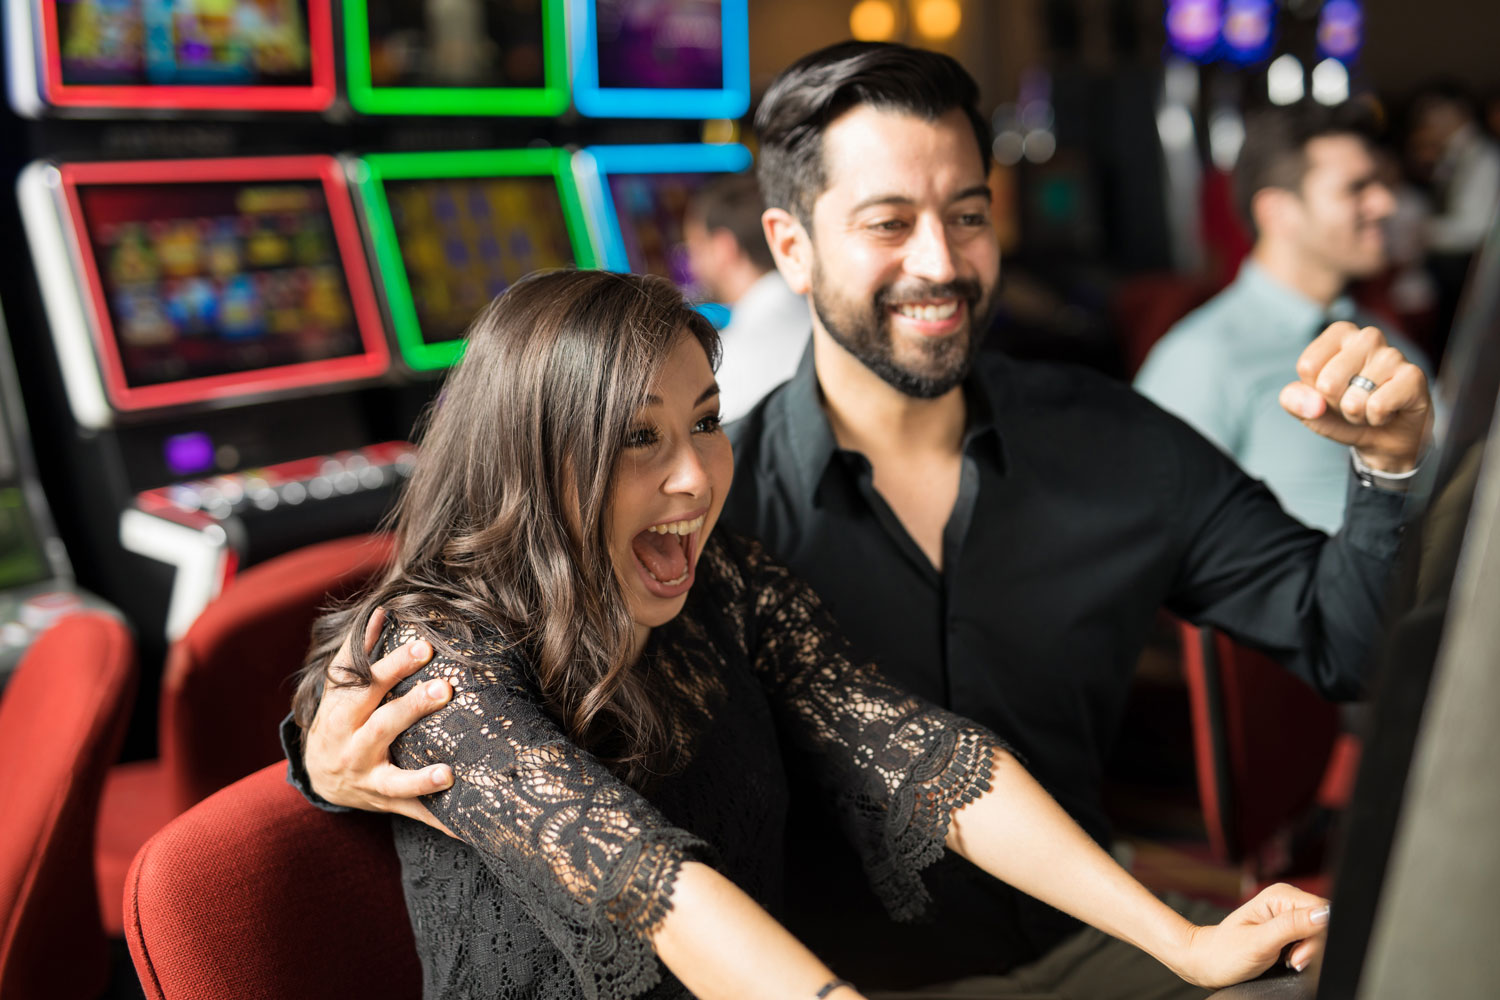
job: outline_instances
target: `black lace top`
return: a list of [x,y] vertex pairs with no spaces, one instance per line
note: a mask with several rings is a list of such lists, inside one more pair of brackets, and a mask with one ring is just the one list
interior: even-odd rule
[[[643,796],[568,741],[542,709],[522,655],[494,639],[463,649],[479,667],[438,656],[392,695],[437,676],[453,683],[453,701],[397,739],[392,755],[406,768],[449,761],[456,777],[453,788],[425,799],[431,811],[461,839],[457,841],[400,816],[394,821],[407,901],[422,958],[425,997],[623,998],[688,996],[655,957],[648,937],[669,909],[674,878],[686,860],[709,862],[775,914],[779,902],[786,817],[786,767],[805,769],[826,788],[829,815],[792,817],[793,825],[838,820],[854,844],[878,894],[896,919],[917,917],[929,901],[917,872],[941,855],[951,812],[986,789],[995,737],[984,729],[897,690],[870,666],[850,661],[844,641],[810,589],[768,558],[757,544],[719,531],[704,551],[690,598],[676,620],[654,631],[642,659],[671,708],[677,767]],[[411,629],[388,628],[384,652],[413,637]]]

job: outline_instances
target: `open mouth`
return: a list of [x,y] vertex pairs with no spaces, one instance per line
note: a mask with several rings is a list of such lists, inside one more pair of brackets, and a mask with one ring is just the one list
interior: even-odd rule
[[631,547],[648,589],[659,596],[675,596],[691,585],[698,533],[706,522],[706,511],[691,517],[652,525],[639,533],[632,540]]

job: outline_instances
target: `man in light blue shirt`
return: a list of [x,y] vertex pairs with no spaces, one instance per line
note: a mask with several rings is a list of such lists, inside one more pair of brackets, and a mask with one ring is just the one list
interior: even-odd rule
[[[1266,111],[1250,119],[1235,179],[1237,200],[1256,233],[1256,244],[1233,284],[1179,323],[1153,349],[1135,380],[1137,389],[1196,428],[1272,489],[1285,508],[1307,524],[1333,532],[1342,524],[1350,458],[1348,448],[1308,431],[1277,402],[1283,388],[1296,378],[1295,362],[1311,340],[1334,320],[1389,327],[1359,313],[1344,291],[1351,280],[1372,275],[1386,266],[1384,221],[1394,210],[1394,195],[1377,179],[1377,167],[1364,134],[1347,113],[1309,106]],[[1431,375],[1430,366],[1416,348],[1396,335],[1389,342]]]

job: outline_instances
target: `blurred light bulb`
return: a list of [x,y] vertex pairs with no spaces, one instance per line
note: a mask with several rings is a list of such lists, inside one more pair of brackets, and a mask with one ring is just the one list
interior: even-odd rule
[[1162,146],[1169,151],[1181,151],[1192,146],[1194,134],[1194,127],[1191,113],[1186,107],[1174,104],[1167,104],[1158,109],[1157,116],[1157,127]]
[[914,23],[918,33],[928,39],[940,41],[953,37],[959,29],[962,19],[962,10],[959,0],[916,0],[912,9]]
[[849,21],[851,34],[855,39],[865,41],[888,41],[895,35],[897,17],[895,8],[891,0],[860,0],[851,11]]
[[1347,68],[1339,60],[1330,58],[1319,62],[1314,68],[1311,75],[1313,99],[1324,105],[1338,105],[1348,100],[1350,92],[1350,81]]
[[1245,140],[1245,129],[1243,120],[1238,111],[1232,108],[1222,108],[1214,112],[1210,117],[1208,129],[1210,156],[1215,166],[1221,171],[1228,172],[1233,170]]
[[1305,94],[1304,71],[1303,66],[1297,58],[1290,54],[1284,54],[1272,62],[1267,71],[1267,92],[1269,100],[1276,105],[1291,105],[1302,99]]

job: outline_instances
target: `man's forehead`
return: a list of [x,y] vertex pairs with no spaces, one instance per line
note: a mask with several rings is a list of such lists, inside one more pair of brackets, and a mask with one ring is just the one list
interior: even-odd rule
[[1314,138],[1307,143],[1306,153],[1309,170],[1329,169],[1341,172],[1366,172],[1375,170],[1374,157],[1367,142],[1357,134],[1336,134]]
[[952,187],[955,192],[986,182],[972,127],[962,111],[954,108],[935,120],[904,111],[860,105],[838,117],[824,130],[822,149],[826,194],[837,189],[839,194],[859,201],[870,194],[915,196],[932,183]]

